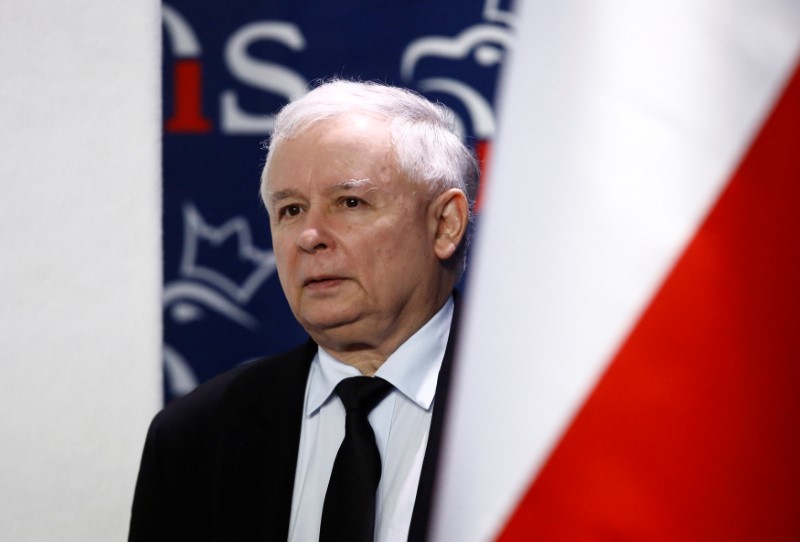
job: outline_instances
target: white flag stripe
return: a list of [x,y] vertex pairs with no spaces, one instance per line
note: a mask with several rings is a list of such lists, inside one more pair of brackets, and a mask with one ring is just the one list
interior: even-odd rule
[[498,531],[606,365],[695,230],[749,144],[794,65],[800,44],[800,4],[792,0],[673,2],[666,5],[632,2],[528,2],[522,3],[519,37],[506,79],[495,162],[484,207],[468,298],[433,534],[434,540],[489,540]]

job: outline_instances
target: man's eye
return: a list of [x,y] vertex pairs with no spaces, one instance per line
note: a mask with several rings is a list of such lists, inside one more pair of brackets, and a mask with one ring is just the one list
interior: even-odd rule
[[279,213],[281,217],[286,216],[296,216],[301,213],[301,209],[299,205],[287,205],[281,209]]
[[361,203],[361,202],[358,198],[352,197],[348,197],[343,200],[344,205],[349,208],[354,208],[358,207]]

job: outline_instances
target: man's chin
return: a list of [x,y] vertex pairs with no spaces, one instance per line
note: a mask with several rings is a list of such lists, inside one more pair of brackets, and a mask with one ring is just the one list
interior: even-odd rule
[[335,314],[313,314],[303,315],[301,322],[303,326],[312,336],[316,333],[324,334],[341,332],[357,324],[359,320],[358,315],[346,314],[340,312]]
[[320,317],[304,319],[303,326],[315,342],[323,346],[327,345],[340,347],[343,345],[356,342],[360,342],[359,339],[363,335],[365,331],[363,323],[360,318],[352,315],[329,315],[325,317]]

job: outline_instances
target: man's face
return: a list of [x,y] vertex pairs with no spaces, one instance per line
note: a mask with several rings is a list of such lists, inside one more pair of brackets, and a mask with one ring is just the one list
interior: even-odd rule
[[285,140],[274,152],[268,174],[268,202],[274,250],[281,284],[296,318],[319,344],[334,351],[373,349],[388,355],[433,315],[441,302],[443,285],[441,266],[434,250],[436,220],[433,214],[429,189],[406,179],[397,169],[386,123],[367,116],[348,115],[317,123],[294,139]]

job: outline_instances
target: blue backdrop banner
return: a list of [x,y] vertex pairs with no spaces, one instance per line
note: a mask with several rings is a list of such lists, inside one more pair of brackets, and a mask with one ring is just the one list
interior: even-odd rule
[[271,131],[275,112],[290,99],[303,94],[313,80],[335,76],[384,82],[408,87],[453,109],[464,137],[485,158],[495,131],[495,88],[500,65],[511,46],[513,17],[509,0],[386,0],[226,1],[171,0],[163,5],[164,38],[163,49],[163,273],[164,387],[165,401],[183,394],[222,371],[257,356],[276,353],[302,342],[306,337],[286,305],[275,271],[266,212],[258,197],[259,174],[265,158],[264,143]]

